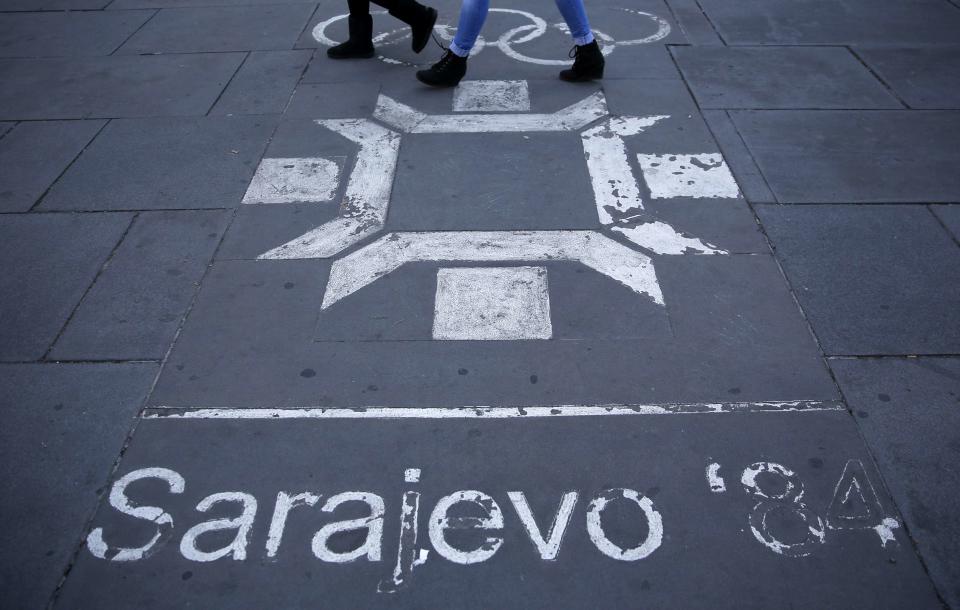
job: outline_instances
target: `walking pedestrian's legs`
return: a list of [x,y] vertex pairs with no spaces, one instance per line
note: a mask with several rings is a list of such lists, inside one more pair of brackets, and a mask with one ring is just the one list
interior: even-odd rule
[[455,37],[449,49],[456,55],[463,58],[467,57],[474,46],[486,19],[490,4],[489,0],[463,0],[460,13]]

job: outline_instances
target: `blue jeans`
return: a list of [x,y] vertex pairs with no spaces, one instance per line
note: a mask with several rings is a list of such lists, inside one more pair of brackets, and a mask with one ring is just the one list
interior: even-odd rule
[[[485,21],[489,8],[490,0],[463,0],[456,34],[453,42],[450,46],[450,50],[458,56],[467,57],[473,47]],[[568,27],[576,45],[583,45],[591,43],[594,39],[582,0],[554,0]]]

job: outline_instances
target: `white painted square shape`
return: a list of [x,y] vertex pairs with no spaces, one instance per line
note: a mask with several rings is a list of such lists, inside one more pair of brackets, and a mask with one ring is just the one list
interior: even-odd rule
[[479,81],[462,81],[454,92],[453,110],[459,112],[528,112],[531,108],[527,81],[507,81],[481,80]]
[[551,339],[552,332],[546,268],[521,267],[459,268],[442,268],[438,270],[433,335],[434,340],[502,340]]
[[660,155],[638,154],[638,159],[644,178],[653,198],[659,199],[680,197],[701,198],[738,198],[739,188],[720,153],[713,154],[666,154]]
[[265,158],[261,162],[253,178],[243,199],[243,204],[267,204],[309,202],[325,202],[333,199],[339,186],[340,164],[337,159],[315,158]]

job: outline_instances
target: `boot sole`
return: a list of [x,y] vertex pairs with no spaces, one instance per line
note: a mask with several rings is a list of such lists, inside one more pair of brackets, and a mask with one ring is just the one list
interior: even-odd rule
[[570,77],[566,77],[562,75],[559,76],[560,79],[566,82],[585,82],[595,80],[599,80],[603,78],[603,71],[602,69],[598,71],[590,74]]
[[428,8],[431,16],[430,21],[430,25],[427,34],[421,42],[417,43],[417,41],[412,41],[412,50],[418,54],[423,51],[426,46],[429,42],[434,27],[438,18],[438,12],[432,8]]
[[435,83],[425,80],[417,73],[416,77],[418,81],[422,83],[431,87],[438,88],[450,88],[455,87],[459,84],[459,80],[455,83]]

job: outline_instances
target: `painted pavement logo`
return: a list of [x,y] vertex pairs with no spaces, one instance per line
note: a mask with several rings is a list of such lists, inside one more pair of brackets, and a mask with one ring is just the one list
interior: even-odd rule
[[[624,141],[672,118],[668,115],[613,117],[608,111],[604,95],[599,91],[572,105],[550,114],[531,113],[526,81],[466,81],[456,92],[453,115],[426,114],[381,94],[373,116],[389,128],[365,118],[322,120],[316,122],[358,145],[356,161],[345,190],[338,217],[260,255],[262,260],[335,258],[322,303],[324,310],[404,265],[423,261],[484,263],[566,261],[580,263],[661,306],[665,304],[650,253],[659,255],[726,254],[723,249],[679,232],[665,222],[652,218],[646,208]],[[595,200],[582,204],[595,208],[602,230],[389,232],[342,257],[344,251],[384,231],[402,138],[425,134],[474,134],[525,133],[530,139],[551,132],[579,132]],[[442,267],[438,270],[433,338],[439,340],[548,339],[552,337],[547,269],[538,265],[509,267]],[[739,190],[719,151],[702,151],[636,155],[645,185],[652,198],[738,198]],[[331,158],[275,159],[263,159],[243,202],[248,203],[289,203],[327,198],[337,189],[338,167]]]

